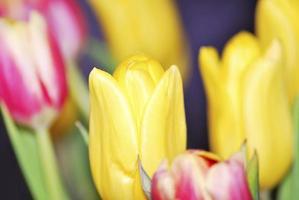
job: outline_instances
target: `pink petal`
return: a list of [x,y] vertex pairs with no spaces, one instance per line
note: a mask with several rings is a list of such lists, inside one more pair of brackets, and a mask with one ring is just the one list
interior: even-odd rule
[[206,181],[208,191],[214,200],[248,200],[252,199],[251,196],[246,178],[244,166],[239,161],[235,160],[230,160],[225,162],[219,163],[210,168],[210,170],[208,173]]
[[40,112],[43,103],[41,99],[36,96],[32,94],[31,90],[25,86],[25,83],[17,67],[15,62],[4,41],[0,38],[0,45],[1,49],[0,54],[0,98],[6,105],[12,114],[13,118],[19,122],[24,124],[28,124],[33,116]]
[[154,175],[152,181],[151,195],[153,200],[171,200],[175,199],[175,183],[172,174],[168,171],[167,167],[167,163],[164,161],[160,166]]
[[176,187],[176,199],[197,200],[205,199],[206,193],[204,188],[205,180],[204,182],[205,176],[208,170],[208,166],[206,162],[201,158],[193,154],[186,153],[177,157],[173,162],[172,171],[175,177]]

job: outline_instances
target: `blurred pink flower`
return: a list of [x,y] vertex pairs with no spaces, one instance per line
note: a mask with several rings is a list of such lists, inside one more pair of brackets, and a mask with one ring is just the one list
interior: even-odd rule
[[25,20],[29,18],[31,11],[35,10],[39,12],[46,20],[51,31],[58,43],[65,58],[71,58],[75,57],[83,44],[87,34],[87,26],[82,12],[79,6],[75,0],[4,0],[0,5],[0,17],[10,17],[14,19]]
[[5,103],[15,120],[24,125],[28,125],[35,128],[42,126],[49,126],[52,121],[60,110],[67,96],[67,87],[65,69],[64,63],[58,46],[52,35],[48,30],[46,23],[42,17],[36,13],[32,13],[29,18],[28,22],[20,21],[12,21],[4,18],[0,19],[0,101]]
[[152,196],[153,200],[207,200],[211,199],[216,200],[250,200],[252,199],[246,177],[246,175],[241,153],[236,154],[228,160],[221,162],[216,155],[204,151],[197,150],[193,151],[189,151],[176,157],[172,164],[170,170],[165,160],[154,175],[152,183]]

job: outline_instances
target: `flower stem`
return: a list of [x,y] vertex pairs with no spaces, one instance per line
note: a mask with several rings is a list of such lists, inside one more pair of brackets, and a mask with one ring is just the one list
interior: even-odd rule
[[64,190],[62,182],[60,176],[58,172],[58,168],[56,160],[54,151],[49,133],[47,129],[45,129],[41,128],[41,129],[36,130],[36,134],[39,151],[40,156],[40,160],[43,172],[43,177],[46,185],[47,191],[49,195],[49,199],[65,200],[68,199],[68,198]]
[[89,94],[87,84],[84,80],[84,79],[78,68],[74,62],[70,60],[68,62],[68,81],[70,89],[71,98],[75,101],[76,104],[85,121],[88,122],[89,114]]

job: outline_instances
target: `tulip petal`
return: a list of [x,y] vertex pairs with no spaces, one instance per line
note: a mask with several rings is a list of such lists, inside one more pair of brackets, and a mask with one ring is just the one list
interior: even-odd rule
[[237,160],[229,160],[229,161],[217,164],[211,167],[208,173],[206,180],[207,186],[206,186],[209,193],[214,200],[252,200],[248,185],[245,172],[244,165]]
[[174,177],[176,184],[176,190],[175,199],[198,200],[210,200],[209,196],[205,188],[205,177],[209,170],[207,162],[202,158],[194,154],[185,153],[177,157],[173,162],[172,169],[172,173]]
[[171,162],[174,157],[185,150],[186,146],[186,127],[183,95],[182,82],[177,66],[173,66],[167,70],[157,86],[145,110],[141,127],[141,151],[141,158],[144,168],[151,177],[163,159],[169,158]]
[[[271,188],[277,184],[285,174],[290,165],[292,157],[292,147],[293,145],[291,119],[290,112],[282,75],[282,67],[280,62],[281,50],[278,41],[274,41],[266,53],[264,57],[258,60],[254,63],[252,68],[245,80],[244,91],[244,115],[245,131],[247,135],[247,140],[250,153],[251,156],[256,148],[259,157],[261,184],[263,188]],[[273,174],[275,171],[275,177]]]
[[35,68],[35,72],[40,81],[46,89],[44,96],[47,97],[50,104],[60,109],[65,101],[67,94],[67,90],[65,66],[60,51],[56,42],[50,33],[47,28],[46,23],[40,15],[36,12],[32,12],[30,16],[29,31],[30,36],[32,45],[32,52],[35,65],[31,66]]
[[214,152],[225,158],[227,158],[240,147],[244,139],[244,135],[242,119],[241,105],[242,99],[241,100],[242,84],[239,83],[243,80],[244,75],[250,66],[250,63],[260,55],[260,48],[256,39],[253,34],[246,32],[240,32],[229,41],[224,50],[223,59],[220,63],[219,58],[216,50],[212,48],[205,48],[201,49],[199,57],[200,59],[200,65],[205,87],[207,92],[209,109],[208,110],[210,141],[211,147]]
[[155,174],[152,180],[151,196],[153,200],[174,200],[175,198],[175,181],[173,177],[171,172],[168,169],[167,162],[164,160],[155,173]]
[[171,1],[160,0],[148,1],[129,0],[125,2],[117,0],[90,0],[90,1],[98,16],[108,43],[112,53],[117,60],[122,60],[138,52],[143,52],[153,57],[161,62],[165,69],[174,64],[178,66],[183,77],[186,78],[190,70],[189,59],[189,54],[184,35],[175,4],[175,2]]
[[144,198],[140,184],[138,186],[139,193],[134,194],[134,187],[136,176],[139,176],[137,163],[138,153],[137,133],[134,121],[129,108],[129,105],[116,82],[111,75],[103,71],[94,68],[90,75],[89,81],[90,87],[90,101],[91,101],[89,150],[92,172],[97,188],[104,199],[137,199]]
[[216,100],[215,98],[216,94],[217,94],[220,76],[219,72],[220,66],[220,62],[218,53],[216,49],[212,47],[202,47],[201,49],[200,47],[199,59],[198,57],[199,61],[201,75],[204,81],[204,84],[206,89],[206,93],[208,93],[208,99],[214,102]]
[[237,79],[240,79],[245,70],[247,70],[250,63],[259,56],[260,56],[260,49],[257,38],[252,34],[248,32],[240,32],[231,39],[230,40],[224,48],[222,65],[222,69],[225,75],[225,79],[229,82],[240,81]]
[[290,102],[292,102],[299,90],[299,78],[298,80],[299,69],[298,65],[299,61],[299,33],[298,14],[299,6],[297,1],[290,2],[286,1],[280,1],[264,0],[258,2],[257,6],[256,17],[256,31],[259,38],[263,47],[266,48],[271,44],[272,40],[276,38],[280,40],[282,44],[283,48],[283,62],[285,70],[284,73],[286,75],[287,87]]
[[118,81],[119,85],[123,91],[127,98],[131,107],[138,129],[139,130],[145,106],[150,98],[156,85],[161,78],[164,72],[162,66],[158,62],[143,55],[138,55],[131,57],[122,63],[120,65],[116,70],[114,74],[115,79]]
[[199,150],[188,150],[188,152],[189,152],[199,157],[200,157],[205,160],[206,164],[210,167],[215,164],[219,162],[221,160],[217,155],[207,151]]
[[[10,112],[12,114],[14,119],[21,123],[26,124],[30,124],[32,119],[31,117],[41,111],[42,105],[39,97],[33,93],[31,86],[28,88],[25,80],[23,75],[20,71],[15,60],[13,58],[9,53],[9,49],[2,37],[0,39],[1,50],[0,53],[0,81],[1,85],[0,90],[0,99],[4,101]],[[20,98],[23,101],[20,104]],[[14,88],[13,90],[10,88]]]

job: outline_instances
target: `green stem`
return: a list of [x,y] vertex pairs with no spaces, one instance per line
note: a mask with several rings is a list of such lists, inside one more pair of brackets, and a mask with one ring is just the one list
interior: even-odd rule
[[102,68],[106,71],[110,73],[111,73],[114,71],[115,65],[116,65],[115,60],[109,51],[105,43],[95,38],[93,38],[91,37],[87,43],[87,45],[85,49],[86,54],[93,60]]
[[269,190],[263,190],[265,191],[261,191],[260,194],[260,199],[263,200],[271,200],[271,191]]
[[43,171],[43,176],[50,199],[60,200],[64,200],[68,199],[68,198],[64,190],[63,185],[58,172],[58,168],[55,155],[50,136],[48,130],[42,128],[37,130],[36,129],[36,134],[38,146],[39,148],[40,160]]
[[88,122],[89,116],[89,94],[87,85],[82,75],[79,71],[77,66],[76,66],[75,62],[71,61],[68,61],[68,80],[70,91],[71,96],[72,98],[75,102],[80,112],[84,118],[85,122]]

